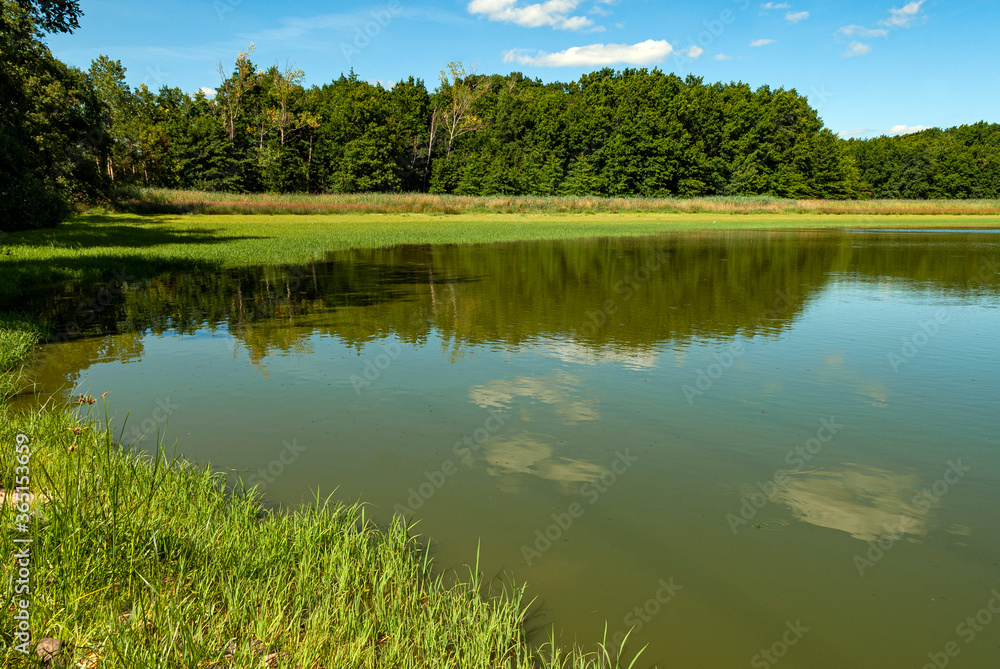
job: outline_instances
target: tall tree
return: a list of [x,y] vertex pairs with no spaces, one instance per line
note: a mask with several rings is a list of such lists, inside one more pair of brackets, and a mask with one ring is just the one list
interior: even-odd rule
[[247,94],[260,84],[260,76],[250,58],[255,49],[255,45],[252,41],[248,49],[240,51],[236,58],[233,72],[227,76],[225,69],[220,60],[217,66],[221,81],[217,94],[216,103],[222,108],[224,121],[230,144],[236,144],[239,125],[238,119],[244,111],[243,106]]
[[119,60],[113,61],[104,54],[93,61],[88,72],[90,84],[103,106],[102,123],[108,135],[107,149],[101,157],[103,170],[111,180],[115,180],[116,162],[119,168],[133,162],[135,150],[131,125],[136,111],[132,92],[125,81],[126,71]]
[[447,154],[450,155],[455,141],[458,137],[483,128],[483,120],[475,114],[474,105],[489,90],[489,79],[479,77],[473,72],[467,72],[462,62],[451,62],[440,74],[440,87],[434,112],[440,126],[447,137]]

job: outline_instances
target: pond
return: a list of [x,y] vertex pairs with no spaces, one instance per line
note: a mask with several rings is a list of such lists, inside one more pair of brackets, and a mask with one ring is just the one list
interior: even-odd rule
[[955,666],[994,666],[1000,644],[1000,605],[1000,453],[996,431],[1000,388],[1000,235],[986,232],[875,231],[727,232],[468,246],[418,246],[337,252],[314,264],[147,278],[110,277],[107,286],[57,289],[30,297],[36,308],[56,315],[58,327],[85,335],[47,346],[35,375],[41,392],[107,395],[123,437],[150,449],[161,431],[187,457],[240,473],[279,505],[308,501],[318,494],[368,502],[372,518],[384,523],[396,512],[415,518],[441,569],[462,568],[479,556],[482,572],[528,582],[539,613],[530,623],[585,642],[634,630],[630,649],[646,646],[643,667],[918,667],[956,657]]

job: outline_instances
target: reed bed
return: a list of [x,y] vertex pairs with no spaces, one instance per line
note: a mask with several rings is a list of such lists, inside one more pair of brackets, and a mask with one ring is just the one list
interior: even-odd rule
[[725,196],[694,198],[624,198],[533,196],[473,196],[412,193],[315,194],[242,194],[164,189],[142,189],[121,201],[119,208],[130,213],[151,214],[189,213],[250,215],[255,214],[434,214],[447,215],[493,213],[497,214],[638,213],[779,214],[819,214],[980,215],[1000,215],[1000,200],[830,200],[790,199],[762,196]]

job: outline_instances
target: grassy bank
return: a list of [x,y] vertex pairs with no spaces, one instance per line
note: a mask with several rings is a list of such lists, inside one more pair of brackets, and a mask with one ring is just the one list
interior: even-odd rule
[[241,194],[159,189],[142,189],[119,205],[124,212],[146,214],[164,213],[233,214],[394,214],[411,213],[451,215],[497,213],[501,214],[616,213],[801,214],[878,215],[1000,215],[1000,200],[804,200],[759,196],[725,196],[694,198],[625,198],[530,196],[471,196],[412,193],[388,194]]

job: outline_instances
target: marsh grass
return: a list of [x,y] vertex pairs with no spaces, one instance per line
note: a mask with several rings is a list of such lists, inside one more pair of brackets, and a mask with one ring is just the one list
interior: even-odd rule
[[[227,475],[168,455],[161,445],[154,455],[143,455],[117,443],[113,432],[100,429],[90,416],[51,406],[16,416],[6,411],[0,433],[0,480],[7,491],[14,485],[14,445],[17,432],[31,436],[31,488],[49,499],[35,504],[31,528],[31,611],[34,636],[63,638],[71,647],[73,662],[98,661],[100,667],[369,667],[539,667],[610,668],[618,666],[614,650],[599,644],[596,651],[564,650],[550,641],[533,650],[525,631],[530,607],[521,588],[509,582],[485,580],[474,563],[461,578],[448,578],[434,570],[432,560],[410,528],[397,518],[386,527],[377,528],[360,504],[344,504],[325,498],[287,512],[268,510],[253,490],[226,487]],[[14,647],[12,609],[0,608],[3,667],[32,667]],[[14,507],[0,505],[0,552],[14,554]],[[14,599],[15,564],[4,560],[1,587],[5,603]]]
[[18,314],[8,314],[0,313],[0,403],[19,392],[24,386],[23,364],[30,359],[38,343],[44,339],[45,327],[43,323],[31,317]]
[[788,214],[933,215],[1000,215],[1000,200],[830,200],[790,199],[765,196],[723,196],[684,198],[608,198],[593,196],[473,196],[412,193],[310,194],[243,194],[161,189],[137,189],[119,203],[118,208],[124,212],[144,214],[181,214],[186,213],[226,215],[277,214],[436,214],[440,215],[485,214],[660,213],[697,214]]

